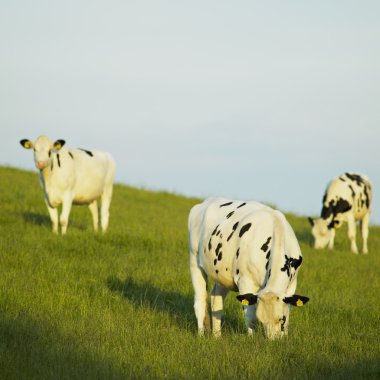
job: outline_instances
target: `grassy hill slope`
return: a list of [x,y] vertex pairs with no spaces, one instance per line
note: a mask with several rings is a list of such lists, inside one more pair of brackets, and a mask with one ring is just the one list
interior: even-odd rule
[[345,230],[337,232],[336,251],[315,251],[310,247],[311,237],[307,220],[293,215],[287,215],[299,239],[304,257],[297,292],[309,296],[311,300],[305,307],[291,310],[288,339],[275,342],[266,341],[261,334],[250,338],[246,336],[241,310],[232,292],[227,298],[223,322],[223,335],[221,339],[197,338],[187,251],[187,214],[197,200],[160,192],[152,192],[119,185],[115,186],[108,234],[93,234],[90,214],[87,207],[72,207],[67,236],[54,236],[50,230],[50,223],[36,173],[0,167],[0,378],[15,379],[66,379],[174,378],[179,379],[286,378],[375,378],[380,376],[380,331],[379,327],[380,259],[380,227],[370,227],[369,254],[356,256],[350,253]]

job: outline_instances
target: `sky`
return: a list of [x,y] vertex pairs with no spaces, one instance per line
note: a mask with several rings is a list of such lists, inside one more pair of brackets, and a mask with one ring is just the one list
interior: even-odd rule
[[348,171],[366,174],[371,178],[374,189],[372,223],[380,224],[380,69],[380,1],[321,0],[317,1],[276,0],[272,1],[178,0],[101,1],[93,0],[40,1],[0,0],[0,164],[36,171],[31,152],[22,149],[18,140],[25,138],[33,140],[44,134],[53,140],[64,139],[67,146],[110,151],[117,162],[116,182],[156,190],[162,190],[195,197],[219,196],[270,203],[281,210],[307,216],[319,216],[325,186],[334,177]]

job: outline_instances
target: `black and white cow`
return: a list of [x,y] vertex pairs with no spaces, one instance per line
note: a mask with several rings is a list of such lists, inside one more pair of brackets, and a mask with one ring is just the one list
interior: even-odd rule
[[328,185],[323,198],[323,205],[320,218],[316,219],[309,218],[309,221],[312,226],[312,234],[315,240],[314,246],[317,250],[327,246],[332,250],[334,246],[335,230],[341,226],[343,222],[348,222],[348,236],[351,242],[351,251],[358,254],[358,249],[356,243],[356,221],[361,221],[361,230],[363,242],[363,253],[368,253],[368,249],[367,244],[371,202],[372,198],[372,187],[369,178],[365,175],[350,173],[346,173],[333,179]]
[[58,140],[53,143],[47,136],[40,136],[33,142],[27,139],[20,140],[20,144],[26,149],[33,149],[35,165],[39,171],[40,182],[44,192],[45,200],[50,216],[53,232],[58,234],[58,208],[62,203],[62,210],[59,220],[61,226],[62,234],[66,233],[70,211],[72,205],[88,205],[92,215],[94,230],[98,230],[99,219],[97,199],[101,197],[101,226],[104,233],[107,229],[109,221],[109,208],[112,196],[115,165],[113,158],[109,153],[76,149],[63,149],[64,140]]
[[301,306],[308,301],[307,297],[295,295],[298,271],[302,262],[300,247],[293,231],[283,214],[257,202],[234,201],[222,198],[209,198],[191,209],[188,222],[190,253],[190,267],[192,282],[194,289],[194,308],[198,326],[198,334],[203,335],[209,321],[207,303],[207,282],[209,276],[215,284],[211,297],[212,323],[213,336],[221,335],[221,317],[225,297],[230,290],[240,292],[238,299],[242,302],[249,336],[252,332],[257,318],[263,325],[266,336],[271,339],[287,335],[289,316],[289,305]]

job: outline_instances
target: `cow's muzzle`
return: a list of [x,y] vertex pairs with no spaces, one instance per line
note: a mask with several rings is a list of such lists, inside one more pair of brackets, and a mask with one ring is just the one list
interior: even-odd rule
[[47,163],[43,161],[40,161],[36,162],[36,165],[37,169],[42,170],[45,168],[46,168],[47,164]]

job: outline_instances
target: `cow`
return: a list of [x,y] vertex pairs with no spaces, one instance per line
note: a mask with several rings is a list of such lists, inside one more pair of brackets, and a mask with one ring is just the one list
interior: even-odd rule
[[208,294],[208,278],[212,279],[214,285],[211,296],[212,334],[218,338],[221,334],[221,320],[224,301],[229,291],[239,292],[237,298],[243,305],[248,335],[252,335],[258,320],[263,324],[265,336],[271,340],[287,335],[288,329],[290,305],[301,306],[307,302],[309,298],[295,294],[297,283],[297,277],[302,261],[302,254],[294,232],[282,213],[256,201],[239,201],[222,198],[209,198],[191,209],[188,220],[188,224],[191,278],[194,290],[194,309],[197,321],[199,336],[204,336],[205,329],[209,329],[209,319],[207,302]]
[[112,197],[113,187],[113,181],[115,173],[115,162],[109,153],[91,150],[64,148],[65,140],[57,140],[53,142],[46,136],[40,136],[34,142],[27,139],[20,140],[20,144],[26,149],[33,149],[35,166],[39,171],[40,183],[43,189],[45,200],[52,224],[52,231],[58,234],[58,208],[62,203],[62,209],[59,219],[62,234],[66,234],[70,212],[72,205],[88,205],[92,216],[94,230],[98,232],[99,219],[98,198],[101,198],[101,223],[102,231],[106,232],[109,222],[109,209]]
[[363,244],[363,253],[367,255],[368,251],[367,241],[368,239],[368,228],[371,210],[372,192],[372,186],[369,178],[365,175],[346,172],[330,181],[323,196],[322,207],[320,218],[314,219],[309,217],[308,219],[312,227],[312,234],[314,238],[314,248],[319,249],[325,248],[328,244],[328,249],[333,249],[336,229],[340,228],[344,222],[348,222],[348,236],[351,243],[351,251],[356,254],[358,253],[356,241],[356,221],[360,221]]

